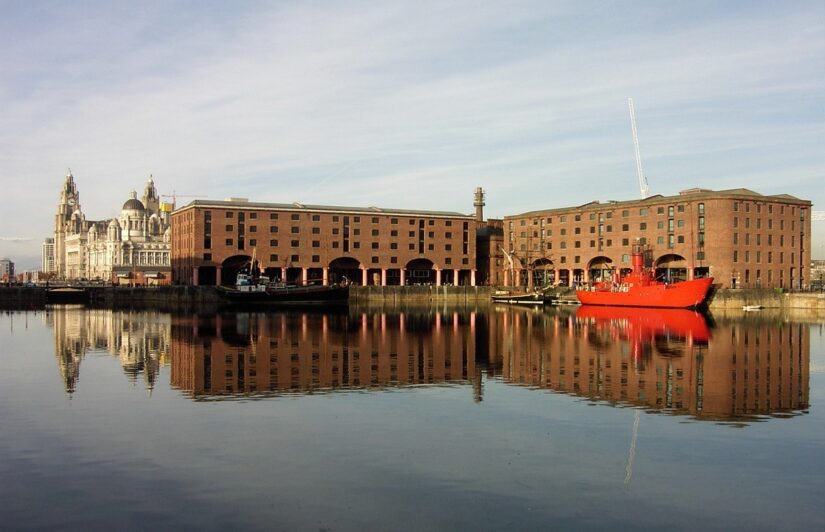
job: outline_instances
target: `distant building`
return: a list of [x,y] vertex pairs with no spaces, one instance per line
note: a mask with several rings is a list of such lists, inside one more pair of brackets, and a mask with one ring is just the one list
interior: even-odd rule
[[724,190],[688,189],[675,196],[656,195],[640,200],[601,203],[596,201],[579,206],[544,210],[504,217],[504,234],[506,258],[500,272],[506,286],[570,285],[610,279],[613,271],[630,269],[630,246],[637,239],[651,248],[653,257],[652,265],[660,278],[670,281],[712,276],[720,286],[728,288],[808,288],[811,281],[811,202],[788,195],[763,195],[747,189]]
[[172,260],[173,276],[176,283],[199,285],[233,284],[238,272],[248,268],[254,256],[257,269],[271,279],[299,283],[313,282],[329,284],[346,280],[355,284],[380,286],[420,284],[445,285],[475,285],[477,281],[476,262],[476,216],[454,212],[406,210],[372,207],[351,207],[293,204],[257,203],[239,199],[224,201],[196,200],[172,214]]
[[51,274],[55,272],[55,257],[54,253],[55,249],[54,238],[46,238],[42,245],[41,271],[46,274]]
[[2,258],[4,259],[0,259],[0,282],[6,283],[15,281],[15,267],[14,262],[7,258]]
[[811,261],[811,288],[822,291],[821,290],[825,289],[825,260],[820,259]]
[[170,220],[171,206],[161,203],[151,175],[146,185],[142,200],[137,199],[137,192],[132,192],[130,198],[123,204],[120,217],[101,221],[88,221],[81,209],[79,193],[74,182],[73,176],[70,171],[66,176],[55,218],[54,237],[54,271],[59,279],[97,279],[118,284],[141,285],[170,283],[170,261],[171,237]]

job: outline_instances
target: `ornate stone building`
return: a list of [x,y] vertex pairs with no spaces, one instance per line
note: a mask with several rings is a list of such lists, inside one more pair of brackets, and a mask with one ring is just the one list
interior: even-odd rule
[[54,270],[58,279],[96,279],[117,284],[141,285],[168,284],[170,280],[170,248],[171,237],[170,220],[171,206],[161,203],[151,175],[146,184],[141,202],[134,191],[124,204],[119,217],[100,221],[88,221],[80,206],[80,196],[70,170],[62,188],[54,224]]

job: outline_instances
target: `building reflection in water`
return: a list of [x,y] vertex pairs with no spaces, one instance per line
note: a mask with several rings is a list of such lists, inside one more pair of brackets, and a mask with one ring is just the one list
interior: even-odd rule
[[501,346],[497,352],[491,353],[490,370],[506,381],[617,404],[624,404],[711,420],[753,419],[758,416],[800,412],[808,408],[809,387],[810,332],[807,324],[765,320],[732,321],[710,325],[702,314],[685,310],[580,307],[568,315],[526,312],[510,309],[490,314],[491,345]]
[[479,384],[481,380],[476,368],[474,331],[475,313],[433,312],[412,314],[362,313],[332,314],[285,313],[281,314],[241,313],[203,318],[182,315],[172,319],[172,384],[196,397],[273,392],[310,392],[343,388],[376,388],[457,382]]
[[43,315],[47,323],[54,331],[55,352],[61,377],[66,391],[70,395],[75,392],[80,375],[81,363],[88,352],[106,352],[118,358],[126,376],[133,384],[141,381],[149,392],[153,389],[161,367],[168,363],[170,320],[169,315],[163,313],[118,311],[99,309],[87,309],[83,306],[57,305]]
[[85,352],[98,349],[117,355],[130,380],[142,379],[151,390],[162,365],[171,364],[171,384],[196,399],[314,393],[340,389],[374,390],[391,387],[457,383],[470,386],[476,401],[483,399],[483,377],[594,400],[710,420],[752,420],[767,415],[796,414],[808,408],[809,390],[810,325],[758,318],[709,323],[703,315],[685,310],[579,308],[571,311],[537,310],[494,305],[488,312],[420,310],[416,312],[350,311],[344,314],[243,312],[206,316],[59,308],[47,314],[55,329],[55,350],[66,390],[74,392]]

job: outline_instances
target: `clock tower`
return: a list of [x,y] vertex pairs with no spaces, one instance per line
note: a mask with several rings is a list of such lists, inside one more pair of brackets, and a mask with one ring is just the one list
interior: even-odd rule
[[66,257],[65,250],[66,236],[72,216],[75,211],[80,210],[79,195],[70,169],[66,173],[64,184],[60,193],[60,197],[54,224],[54,249],[55,271],[58,278],[65,278],[66,274]]

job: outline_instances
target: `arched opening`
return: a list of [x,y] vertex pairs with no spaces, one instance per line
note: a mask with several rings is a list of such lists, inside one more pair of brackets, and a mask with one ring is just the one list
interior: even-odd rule
[[591,283],[608,282],[612,280],[615,269],[613,265],[613,261],[609,257],[603,256],[597,256],[590,261],[588,265],[589,279]]
[[[251,273],[251,257],[247,255],[235,255],[224,260],[221,265],[221,284],[224,285],[235,286],[237,279],[238,272]],[[201,284],[200,279],[198,284]]]
[[420,258],[408,262],[406,266],[407,274],[407,284],[412,285],[417,285],[434,284],[436,279],[432,261]]
[[545,258],[535,260],[532,264],[533,282],[533,286],[537,287],[549,287],[554,285],[556,280],[556,272],[554,263],[550,260]]
[[683,256],[675,254],[666,254],[655,261],[655,275],[656,279],[667,283],[674,283],[687,280],[687,272],[688,272],[686,260]]
[[329,263],[328,283],[333,284],[346,283],[361,284],[361,279],[360,262],[354,258],[348,257],[339,257]]

